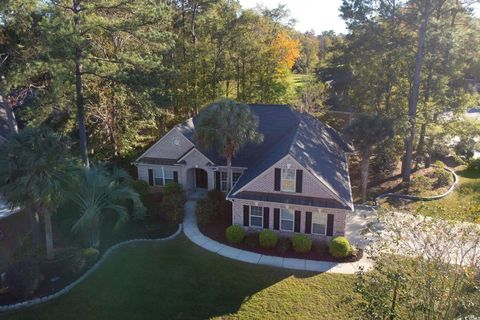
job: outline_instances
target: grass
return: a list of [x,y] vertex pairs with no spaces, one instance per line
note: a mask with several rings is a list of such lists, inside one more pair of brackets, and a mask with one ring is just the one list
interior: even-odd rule
[[6,315],[7,319],[142,319],[201,319],[210,318],[233,319],[284,318],[307,319],[348,319],[352,317],[356,296],[353,290],[355,276],[296,272],[270,267],[252,265],[231,260],[206,251],[194,245],[183,236],[175,240],[162,244],[133,246],[123,249],[111,256],[101,268],[88,279],[66,295],[47,304]]
[[468,169],[464,169],[457,172],[460,179],[459,181],[459,185],[453,193],[442,199],[426,202],[414,202],[408,205],[409,209],[422,215],[440,217],[455,220],[480,223],[480,172]]

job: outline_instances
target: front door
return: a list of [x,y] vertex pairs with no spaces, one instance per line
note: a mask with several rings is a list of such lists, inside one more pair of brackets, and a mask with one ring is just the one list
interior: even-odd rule
[[196,188],[208,189],[208,176],[206,171],[202,169],[196,168],[195,170],[196,184]]

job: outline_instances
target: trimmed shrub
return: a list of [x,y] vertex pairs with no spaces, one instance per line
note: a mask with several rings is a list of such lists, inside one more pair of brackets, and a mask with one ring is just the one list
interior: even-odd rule
[[19,299],[25,299],[31,297],[38,288],[39,287],[41,274],[39,265],[37,261],[33,259],[19,261],[11,265],[7,270],[4,278],[4,282],[8,289],[11,294],[15,297]]
[[454,153],[451,156],[453,160],[456,164],[457,165],[463,165],[467,163],[461,158],[461,157]]
[[220,218],[225,217],[228,211],[227,209],[230,204],[225,198],[225,194],[218,190],[212,190],[208,192],[206,199],[201,199],[197,202],[196,213],[199,225],[206,225],[213,222],[218,221]]
[[292,239],[292,243],[294,251],[298,253],[306,253],[310,251],[311,250],[312,242],[311,238],[309,236],[302,234],[295,234]]
[[290,239],[285,237],[282,237],[278,239],[276,249],[278,253],[284,254],[289,251],[292,247],[292,244]]
[[85,256],[83,255],[83,251],[77,247],[70,247],[62,250],[57,254],[54,260],[45,260],[41,262],[41,267],[43,272],[47,278],[52,277],[58,276],[65,277],[72,277],[78,274],[82,271],[86,264]]
[[259,234],[256,232],[250,232],[245,235],[244,243],[251,248],[255,248],[258,246],[259,242]]
[[87,248],[83,250],[83,254],[85,258],[87,265],[91,265],[96,262],[100,254],[99,250],[95,248],[91,247],[92,248]]
[[439,168],[445,168],[446,166],[441,160],[437,160],[432,164],[435,166]]
[[226,238],[228,242],[233,243],[240,243],[243,239],[245,236],[244,228],[238,225],[232,225],[228,227],[227,226],[225,233]]
[[148,183],[142,180],[132,180],[131,183],[132,188],[142,197],[149,193],[149,191],[150,187]]
[[183,221],[184,213],[184,208],[186,200],[186,195],[182,187],[179,183],[171,182],[164,187],[163,192],[163,202],[161,205],[161,215],[165,218],[167,222],[175,225],[180,223]]
[[478,159],[474,159],[470,161],[468,165],[468,169],[473,170],[475,170],[480,171],[480,158],[476,158]]
[[436,186],[439,187],[443,187],[449,185],[451,181],[451,173],[442,168],[438,168],[435,172],[436,180]]
[[410,192],[417,193],[417,194],[430,189],[431,188],[431,184],[430,179],[424,176],[416,176],[412,178],[408,188]]
[[278,237],[276,233],[270,230],[262,230],[259,235],[259,242],[261,247],[264,248],[269,249],[273,249],[277,245]]
[[350,255],[352,249],[349,242],[347,238],[340,236],[338,236],[334,238],[329,242],[329,252],[333,257],[340,258],[344,258]]

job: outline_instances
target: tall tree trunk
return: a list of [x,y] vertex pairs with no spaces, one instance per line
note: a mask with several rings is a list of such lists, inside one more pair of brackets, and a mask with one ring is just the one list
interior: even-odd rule
[[5,111],[7,116],[7,121],[10,132],[13,132],[18,133],[18,128],[14,112],[12,107],[9,102],[8,102],[4,96],[4,87],[3,89],[4,76],[0,76],[0,107],[4,108]]
[[44,219],[45,231],[46,249],[47,259],[51,261],[54,257],[53,246],[53,237],[52,228],[51,215],[51,211],[47,209],[48,210],[44,210],[44,215],[43,213]]
[[32,242],[34,246],[38,246],[40,243],[40,226],[37,212],[35,206],[28,206],[27,211],[29,219],[32,235]]
[[[425,158],[425,168],[429,168],[431,164],[432,158],[432,151],[434,144],[435,139],[433,135],[431,137],[430,135],[428,146],[426,152],[427,152],[427,156]],[[438,119],[438,113],[435,113],[433,117],[433,123],[437,123],[436,122]]]
[[421,71],[424,57],[427,28],[431,11],[431,5],[430,0],[425,0],[425,6],[422,13],[422,19],[418,35],[418,44],[415,61],[415,68],[412,83],[412,87],[409,99],[409,112],[408,114],[410,127],[405,142],[405,153],[402,166],[402,174],[403,182],[409,183],[410,181],[411,168],[416,122],[416,116],[421,76]]
[[[79,129],[79,136],[82,160],[85,167],[89,167],[89,163],[87,142],[85,120],[85,112],[84,99],[82,79],[83,59],[81,46],[78,43],[75,49],[75,64],[76,86],[76,95],[77,117]],[[74,24],[74,28],[77,33],[79,33],[80,25],[80,6],[81,0],[73,0]]]
[[368,152],[368,153],[361,156],[360,166],[360,170],[361,190],[361,198],[362,202],[365,202],[367,198],[368,177],[369,173],[370,157],[370,152]]
[[116,162],[118,160],[119,152],[119,148],[117,132],[116,133],[117,127],[117,116],[115,98],[115,94],[113,90],[112,91],[111,102],[110,119],[109,130],[111,143],[112,145],[112,152],[113,158]]

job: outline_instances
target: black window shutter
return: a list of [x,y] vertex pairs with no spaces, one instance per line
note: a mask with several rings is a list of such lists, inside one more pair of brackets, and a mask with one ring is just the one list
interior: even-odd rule
[[221,172],[217,171],[215,173],[215,186],[216,190],[220,190],[221,188],[220,173]]
[[311,234],[312,218],[312,212],[306,212],[305,227],[305,233],[307,234]]
[[264,207],[263,212],[263,228],[268,229],[269,229],[269,207]]
[[294,232],[300,232],[301,218],[301,211],[295,211],[294,222]]
[[334,217],[334,215],[332,214],[328,214],[327,217],[327,236],[333,236]]
[[245,226],[249,226],[249,209],[250,209],[248,205],[244,205],[243,208],[243,225]]
[[279,230],[280,222],[280,209],[276,208],[274,210],[274,224],[273,228],[276,230]]
[[296,170],[296,192],[298,193],[302,193],[303,179],[303,170]]
[[275,168],[274,188],[275,191],[280,191],[281,177],[281,169],[279,168]]
[[154,186],[154,180],[153,173],[153,169],[148,169],[148,178],[149,184],[150,186]]
[[173,178],[174,182],[178,183],[178,172],[177,171],[173,171]]

